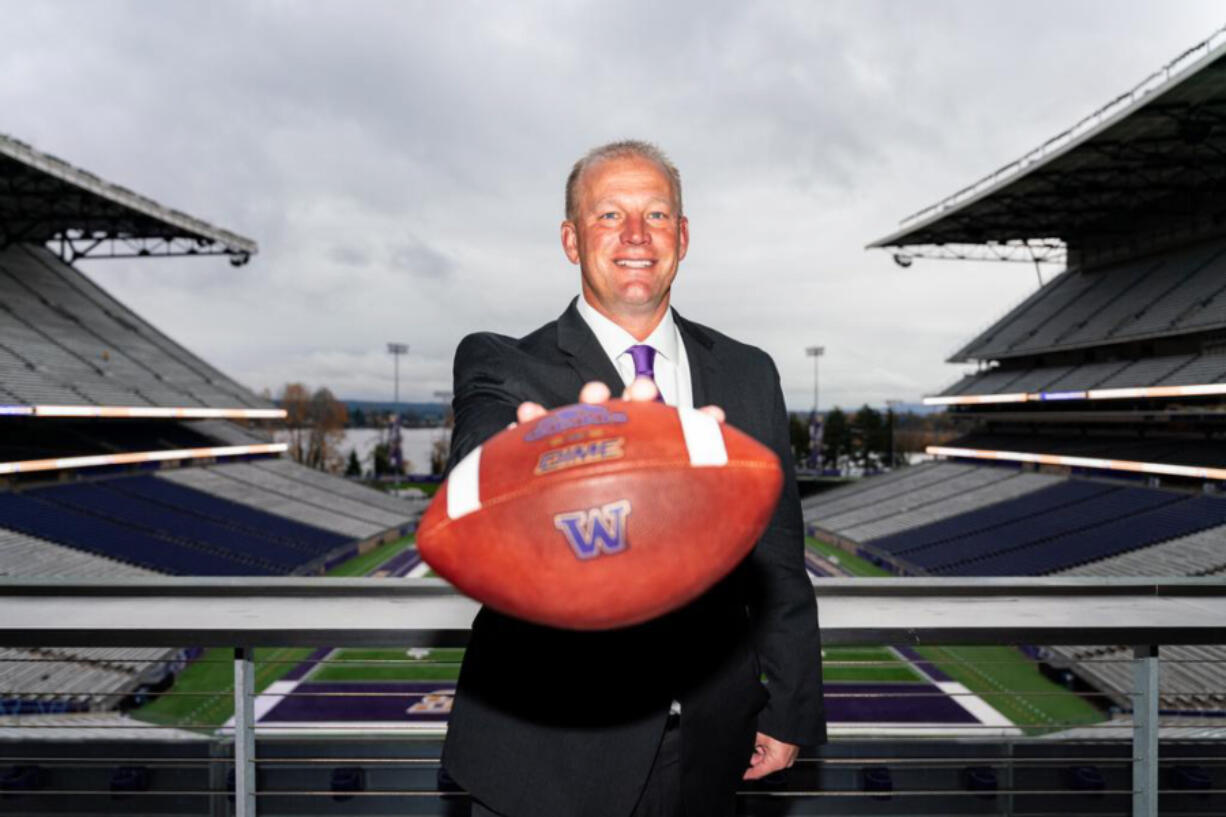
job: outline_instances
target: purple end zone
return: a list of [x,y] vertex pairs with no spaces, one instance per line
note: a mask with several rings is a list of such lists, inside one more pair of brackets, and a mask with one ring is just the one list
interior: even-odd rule
[[[833,683],[826,686],[826,708],[828,721],[843,723],[907,723],[974,724],[980,722],[953,699],[941,693],[937,687],[923,683]],[[889,697],[840,697],[846,695],[889,693]]]
[[936,682],[947,682],[955,680],[944,672],[935,664],[910,647],[899,646],[894,649],[903,657],[914,664],[916,668]]
[[[370,721],[445,722],[447,715],[441,699],[425,697],[434,693],[450,696],[454,691],[454,684],[446,681],[433,682],[305,682],[296,688],[295,693],[380,693],[369,697],[359,695],[329,696],[292,694],[281,701],[261,719],[262,723],[291,722],[355,722]],[[953,699],[940,694],[936,687],[923,683],[834,683],[827,685],[826,707],[829,721],[844,723],[908,723],[971,724],[979,722]],[[842,697],[849,695],[880,695],[884,693],[889,697]],[[409,712],[415,705],[420,711]]]
[[[387,683],[369,682],[306,682],[299,685],[291,695],[283,699],[261,719],[260,723],[291,722],[359,722],[363,721],[446,722],[450,698],[454,691],[453,681]],[[331,693],[335,692],[352,693],[380,693],[369,697],[349,694],[342,696],[304,695],[299,693]],[[448,696],[446,701],[427,697],[435,692]],[[420,707],[422,711],[408,712],[414,706]],[[440,709],[440,704],[446,704],[445,709]],[[390,695],[384,693],[403,693]]]
[[409,548],[383,563],[372,572],[385,572],[395,577],[400,577],[404,576],[422,561],[416,548]]

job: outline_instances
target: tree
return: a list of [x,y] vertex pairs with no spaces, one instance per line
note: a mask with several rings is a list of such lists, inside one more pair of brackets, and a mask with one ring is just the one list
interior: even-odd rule
[[854,457],[863,468],[878,467],[885,460],[888,447],[888,430],[880,412],[865,404],[856,413],[852,421],[854,428],[857,433],[858,441],[855,447]]
[[804,463],[809,456],[811,447],[808,421],[801,416],[792,413],[789,417],[789,423],[790,441],[795,463]]
[[851,428],[846,414],[837,406],[825,413],[824,422],[822,459],[825,465],[841,469],[843,460],[851,455],[852,447]]
[[350,477],[360,477],[362,473],[361,465],[357,455],[356,449],[351,449],[347,465],[345,472],[345,476]]
[[389,452],[389,448],[386,443],[380,442],[374,447],[373,454],[373,468],[375,476],[378,477],[388,474],[392,472],[391,462]]
[[356,407],[352,413],[351,418],[351,426],[357,428],[365,428],[367,424],[365,413],[362,408]]
[[449,455],[450,444],[446,436],[440,436],[432,442],[431,457],[431,473],[435,475],[441,475],[446,467]]
[[291,382],[284,387],[280,403],[287,413],[285,425],[288,432],[290,457],[297,462],[317,469],[338,472],[344,464],[338,448],[343,439],[347,415],[346,407],[336,399],[329,389],[322,387],[311,394],[305,385]]

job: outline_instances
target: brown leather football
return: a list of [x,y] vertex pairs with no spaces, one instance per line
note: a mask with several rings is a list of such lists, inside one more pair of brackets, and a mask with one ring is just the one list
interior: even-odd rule
[[511,616],[555,627],[582,630],[608,629],[644,622],[690,602],[732,570],[750,552],[775,510],[783,480],[777,455],[747,435],[696,410],[674,408],[658,403],[614,400],[600,405],[577,404],[556,409],[538,420],[502,431],[457,463],[437,493],[418,530],[418,549],[429,566],[467,595]]

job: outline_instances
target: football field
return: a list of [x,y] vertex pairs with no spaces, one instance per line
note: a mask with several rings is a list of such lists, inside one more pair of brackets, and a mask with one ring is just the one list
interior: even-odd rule
[[[997,736],[1049,732],[1071,723],[1093,723],[1103,718],[1092,706],[1041,676],[1032,661],[1013,648],[857,647],[827,647],[821,656],[831,735],[964,736]],[[258,693],[255,706],[259,733],[352,732],[357,729],[413,733],[441,733],[450,712],[463,649],[382,648],[378,649],[269,649],[256,651]],[[200,729],[225,728],[232,720],[232,659],[227,652],[210,650],[183,672],[170,692],[132,714],[150,721]],[[428,572],[409,537],[362,554],[335,568],[331,575],[412,576]],[[814,577],[834,575],[880,575],[880,569],[841,550],[810,539],[806,561]]]

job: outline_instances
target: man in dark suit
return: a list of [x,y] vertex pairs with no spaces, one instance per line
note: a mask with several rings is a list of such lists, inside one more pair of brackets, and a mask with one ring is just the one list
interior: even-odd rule
[[601,403],[613,393],[701,409],[743,430],[776,451],[786,472],[783,493],[769,526],[749,557],[727,578],[683,609],[641,625],[607,632],[572,632],[530,624],[483,608],[476,619],[460,676],[444,752],[444,768],[474,796],[473,814],[513,817],[715,817],[734,814],[736,785],[790,766],[801,747],[825,740],[816,604],[804,566],[802,520],[792,464],[788,420],[775,367],[766,353],[686,320],[669,307],[670,287],[688,246],[688,225],[682,213],[679,173],[657,148],[642,142],[620,142],[595,149],[575,165],[568,181],[562,241],[567,258],[581,268],[581,292],[559,319],[518,340],[485,332],[466,337],[456,351],[451,465],[512,422],[530,422],[552,408],[576,402]]

